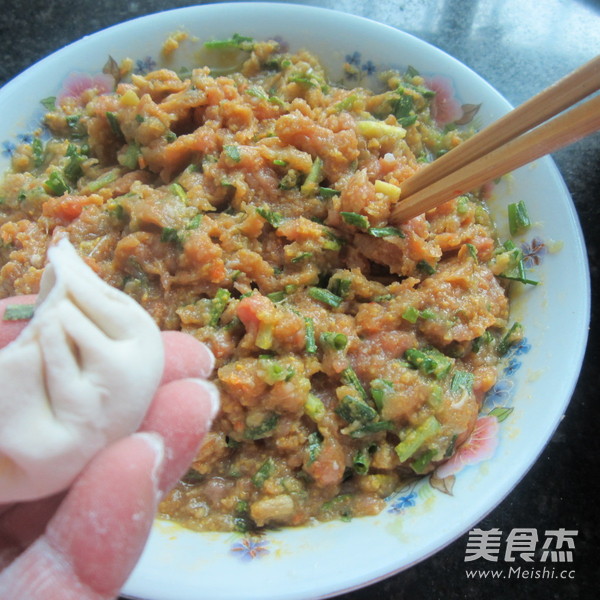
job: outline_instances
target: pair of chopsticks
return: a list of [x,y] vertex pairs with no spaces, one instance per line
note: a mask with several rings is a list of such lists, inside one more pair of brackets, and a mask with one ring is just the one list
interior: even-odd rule
[[394,207],[390,221],[398,224],[420,214],[464,193],[475,190],[482,185],[532,161],[572,143],[600,129],[600,96],[596,96],[568,111],[564,111],[600,88],[600,59],[599,55],[507,114],[443,156],[426,166],[401,184],[402,193],[400,202]]

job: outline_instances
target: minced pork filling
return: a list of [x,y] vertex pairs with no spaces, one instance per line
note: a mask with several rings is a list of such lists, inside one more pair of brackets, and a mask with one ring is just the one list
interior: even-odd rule
[[328,82],[318,60],[308,52],[285,53],[275,41],[258,42],[233,37],[243,62],[237,71],[223,76],[205,67],[179,72],[163,69],[121,80],[110,94],[91,89],[76,97],[62,97],[44,118],[52,138],[20,145],[0,186],[0,297],[37,292],[49,243],[65,234],[98,276],[135,298],[163,329],[185,331],[210,346],[217,360],[213,379],[221,393],[222,409],[188,474],[160,505],[161,514],[194,529],[251,531],[261,528],[377,514],[384,506],[384,499],[410,478],[430,473],[469,437],[485,394],[497,379],[498,346],[505,343],[509,305],[501,274],[511,256],[499,243],[484,200],[479,193],[463,195],[400,225],[389,223],[390,211],[400,198],[402,182],[427,163],[459,144],[467,134],[459,128],[439,128],[431,114],[435,94],[416,71],[384,74],[385,90],[350,89]]

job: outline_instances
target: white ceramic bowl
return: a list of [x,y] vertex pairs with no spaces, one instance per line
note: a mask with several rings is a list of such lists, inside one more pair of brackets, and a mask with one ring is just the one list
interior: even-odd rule
[[[533,266],[532,273],[543,284],[515,295],[512,315],[525,325],[527,340],[512,350],[498,384],[491,391],[478,424],[479,436],[461,456],[467,464],[439,473],[440,477],[407,487],[389,499],[388,508],[380,516],[272,532],[260,538],[234,534],[198,534],[165,522],[157,522],[140,562],[123,590],[128,596],[150,600],[184,600],[202,598],[214,600],[283,600],[321,598],[375,582],[425,559],[471,528],[504,498],[532,465],[555,429],[567,405],[577,379],[585,347],[589,317],[589,282],[586,255],[575,210],[562,180],[551,160],[545,159],[521,169],[496,188],[493,210],[503,224],[507,203],[525,199],[535,225],[521,240]],[[4,151],[0,165],[4,171],[12,146],[38,124],[43,111],[39,99],[58,94],[67,77],[74,72],[98,75],[110,54],[118,61],[130,56],[141,70],[159,59],[162,43],[173,31],[184,30],[203,40],[229,37],[235,32],[261,39],[279,37],[294,50],[304,47],[319,55],[334,81],[342,77],[342,64],[349,60],[367,79],[374,70],[412,65],[426,76],[442,75],[450,79],[460,103],[482,105],[476,119],[483,126],[509,110],[509,104],[480,77],[441,51],[396,29],[346,14],[304,6],[256,3],[223,3],[169,11],[118,25],[76,42],[36,64],[0,90],[0,143]],[[177,55],[181,63],[190,65],[191,54],[182,49]]]

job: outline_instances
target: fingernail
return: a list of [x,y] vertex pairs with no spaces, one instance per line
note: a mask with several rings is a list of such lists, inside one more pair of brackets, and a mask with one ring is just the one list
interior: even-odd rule
[[216,386],[209,382],[202,379],[191,378],[186,380],[196,384],[202,387],[208,397],[211,404],[211,420],[215,418],[218,413],[220,409],[220,395]]
[[208,359],[208,363],[203,371],[198,374],[202,377],[209,377],[211,374],[214,368],[216,360],[211,350],[204,344],[202,344],[203,348],[207,355]]
[[155,455],[155,459],[151,477],[156,489],[158,490],[163,461],[165,456],[165,451],[164,440],[159,434],[151,432],[138,432],[132,435],[137,438],[142,440],[151,448]]

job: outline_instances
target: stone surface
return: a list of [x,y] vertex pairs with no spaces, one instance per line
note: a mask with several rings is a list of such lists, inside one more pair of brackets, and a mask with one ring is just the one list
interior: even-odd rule
[[[598,373],[600,350],[598,331],[598,310],[594,310],[585,365],[564,420],[530,472],[505,500],[478,525],[484,529],[498,528],[507,533],[514,528],[535,528],[542,536],[546,529],[578,529],[572,579],[547,578],[531,579],[468,579],[465,573],[465,535],[427,561],[384,581],[341,596],[342,600],[459,599],[590,599],[598,597],[599,512],[597,499],[600,447]],[[316,0],[297,2],[331,8],[367,17],[406,31],[448,52],[485,78],[512,103],[517,105],[600,51],[600,2],[587,0]],[[84,0],[23,0],[19,2],[0,0],[1,84],[46,55],[83,36],[125,20],[166,9],[202,3],[186,0],[98,1]],[[554,156],[578,209],[587,243],[591,270],[593,298],[597,298],[600,225],[600,135],[595,135]],[[501,561],[496,565],[479,561],[477,566],[507,566]]]

